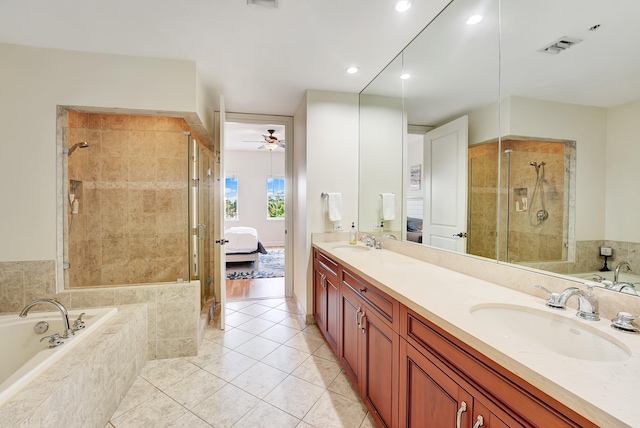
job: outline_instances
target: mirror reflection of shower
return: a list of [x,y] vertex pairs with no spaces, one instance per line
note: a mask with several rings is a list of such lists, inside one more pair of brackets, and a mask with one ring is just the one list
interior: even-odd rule
[[85,141],[81,142],[79,142],[75,144],[71,147],[66,149],[64,149],[64,153],[65,153],[69,156],[71,156],[75,150],[76,150],[79,148],[85,148],[89,147],[88,143]]
[[[545,178],[544,179],[545,172],[544,167],[546,164],[545,160],[539,163],[533,161],[529,164],[534,167],[536,172],[536,182],[534,188],[532,199],[530,203],[530,207],[528,214],[529,223],[533,226],[540,226],[543,222],[549,218],[549,214],[546,208],[546,201],[544,188]],[[534,219],[533,212],[536,213]],[[535,208],[539,208],[537,212]]]

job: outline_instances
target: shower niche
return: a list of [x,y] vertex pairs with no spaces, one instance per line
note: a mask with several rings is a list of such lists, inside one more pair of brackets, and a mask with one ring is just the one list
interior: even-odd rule
[[573,215],[571,201],[574,196],[575,180],[575,142],[556,140],[542,140],[519,137],[517,138],[506,138],[501,141],[502,156],[501,163],[500,216],[507,221],[501,222],[500,239],[500,260],[517,263],[556,262],[571,260],[574,238],[570,219]]

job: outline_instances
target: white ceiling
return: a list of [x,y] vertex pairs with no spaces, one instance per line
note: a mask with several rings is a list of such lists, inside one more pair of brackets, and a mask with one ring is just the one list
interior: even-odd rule
[[[1,0],[0,5],[0,43],[197,61],[197,69],[209,96],[216,101],[219,94],[224,94],[226,111],[283,115],[293,115],[306,89],[359,92],[447,4],[449,0],[415,0],[412,9],[402,14],[395,12],[393,0],[279,0],[277,9],[250,5],[244,0],[108,0]],[[360,74],[348,75],[344,70],[353,64],[361,68]]]

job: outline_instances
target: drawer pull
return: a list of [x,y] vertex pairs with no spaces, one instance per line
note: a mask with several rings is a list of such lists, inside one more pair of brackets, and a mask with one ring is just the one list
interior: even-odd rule
[[323,273],[321,273],[321,284],[322,288],[326,290],[327,288],[326,279],[326,275]]
[[474,428],[478,428],[483,426],[483,418],[480,414],[477,418],[477,420],[473,427]]
[[461,424],[462,414],[467,411],[467,406],[466,402],[463,401],[460,406],[457,412],[456,427],[457,428],[461,428]]
[[362,287],[364,288],[360,288],[359,291],[361,294],[365,292],[366,292],[366,288]]

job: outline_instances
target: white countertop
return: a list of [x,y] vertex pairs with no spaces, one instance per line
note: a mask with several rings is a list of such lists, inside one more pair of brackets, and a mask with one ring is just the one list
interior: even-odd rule
[[[357,252],[339,250],[334,247],[349,245],[346,241],[338,242],[314,242],[313,245],[402,303],[533,385],[602,427],[640,427],[640,398],[636,393],[640,387],[640,336],[616,331],[610,327],[610,320],[588,321],[575,318],[575,309],[557,310],[546,307],[543,299],[383,249]],[[572,319],[600,332],[631,351],[631,357],[621,362],[607,362],[591,361],[564,356],[517,337],[506,337],[481,326],[469,311],[473,306],[484,303],[526,306]]]

